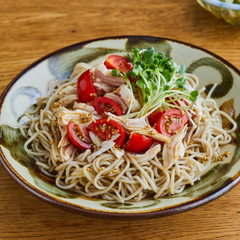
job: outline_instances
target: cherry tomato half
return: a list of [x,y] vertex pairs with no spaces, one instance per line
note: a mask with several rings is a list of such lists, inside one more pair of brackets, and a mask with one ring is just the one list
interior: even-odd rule
[[117,69],[122,73],[127,73],[127,72],[132,70],[133,68],[133,64],[126,58],[122,56],[116,55],[112,55],[108,56],[104,63],[107,69]]
[[120,136],[114,141],[116,147],[120,147],[124,143],[125,137],[125,132],[122,126],[113,120],[104,118],[103,119],[99,119],[94,122],[91,123],[88,127],[88,129],[95,133],[97,135],[104,140],[109,140],[114,136],[118,134],[120,134]]
[[96,91],[92,83],[96,78],[93,71],[90,69],[87,70],[81,74],[82,75],[78,78],[77,87],[77,91],[80,103],[81,102],[89,102],[93,100],[97,95]]
[[177,109],[172,109],[174,110],[169,110],[164,113],[161,117],[157,123],[156,128],[158,132],[163,134],[164,135],[169,137],[173,135],[175,132],[179,130],[188,122],[189,118],[184,111]]
[[125,148],[128,151],[132,152],[137,153],[147,150],[151,145],[153,141],[153,139],[136,133],[133,133],[130,138],[130,139],[127,144]]
[[95,99],[94,99],[92,103],[92,105],[98,113],[104,117],[108,117],[105,113],[105,112],[109,112],[118,116],[119,116],[123,115],[122,111],[119,105],[113,100],[106,97],[99,97]]
[[151,126],[153,127],[158,121],[160,118],[165,112],[166,111],[161,110],[163,111],[159,110],[157,110],[155,111],[148,116],[148,120],[150,125]]
[[86,150],[86,149],[90,149],[92,148],[92,144],[91,140],[89,136],[89,132],[87,128],[84,127],[77,124],[72,123],[74,122],[69,121],[67,128],[68,137],[76,147]]

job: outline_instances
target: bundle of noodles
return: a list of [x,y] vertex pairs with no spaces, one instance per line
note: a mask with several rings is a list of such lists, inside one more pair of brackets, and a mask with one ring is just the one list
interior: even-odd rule
[[[128,140],[121,147],[114,145],[119,133],[108,139],[103,139],[93,131],[89,131],[89,138],[94,148],[81,149],[72,142],[68,134],[68,125],[70,121],[85,128],[91,124],[103,118],[89,102],[79,102],[79,97],[77,89],[77,82],[82,73],[91,67],[82,63],[77,65],[69,79],[62,81],[43,97],[38,98],[35,110],[30,112],[25,112],[25,116],[29,119],[20,128],[23,135],[27,140],[25,144],[25,149],[28,155],[35,160],[40,170],[45,174],[56,179],[56,185],[62,189],[68,189],[89,197],[97,196],[109,200],[116,200],[120,202],[130,201],[139,201],[148,196],[153,196],[157,198],[170,194],[181,193],[187,184],[193,185],[211,167],[211,163],[224,159],[229,156],[229,152],[221,153],[221,146],[228,144],[231,140],[231,134],[236,128],[236,123],[225,112],[221,111],[214,100],[210,98],[213,88],[205,99],[199,95],[194,102],[194,106],[186,111],[189,120],[187,124],[171,136],[165,136],[157,131],[155,126],[148,126],[148,115],[139,113],[143,109],[136,93],[131,92],[129,85],[119,78],[116,84],[112,84],[112,78],[106,70],[102,71],[103,63],[94,68],[99,78],[95,79],[96,84],[102,95],[106,94],[111,99],[117,99],[119,104],[127,115],[117,116],[111,113],[106,113],[108,118],[121,125],[129,139],[133,133],[152,138],[151,146],[143,152],[132,152],[125,149]],[[191,74],[185,74],[183,77],[187,78],[186,87],[190,91],[197,89],[198,81],[197,77]],[[222,129],[222,116],[232,124],[232,129]],[[175,79],[180,75],[175,73]],[[185,103],[184,109],[189,105]],[[170,104],[165,104],[168,109]]]

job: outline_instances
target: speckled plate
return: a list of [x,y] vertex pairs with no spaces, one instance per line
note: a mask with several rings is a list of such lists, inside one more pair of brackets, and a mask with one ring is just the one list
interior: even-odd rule
[[[54,184],[54,180],[47,177],[40,173],[33,160],[28,157],[23,149],[24,139],[17,128],[19,124],[17,120],[27,108],[34,104],[37,97],[46,93],[46,82],[53,78],[63,79],[69,76],[75,64],[81,61],[94,65],[102,61],[107,55],[112,53],[125,54],[135,48],[147,48],[152,45],[158,52],[162,52],[180,65],[185,64],[187,72],[196,74],[200,80],[200,86],[206,86],[207,91],[215,81],[218,85],[212,96],[217,101],[219,105],[230,98],[234,98],[236,102],[240,101],[239,91],[240,87],[240,71],[223,59],[208,51],[192,45],[174,40],[144,36],[123,36],[95,40],[79,43],[63,48],[44,57],[34,63],[21,72],[7,87],[0,98],[1,111],[0,115],[1,139],[0,146],[1,162],[10,175],[22,186],[35,196],[51,204],[77,213],[102,217],[135,218],[142,218],[164,216],[192,209],[215,199],[228,191],[240,181],[239,172],[240,168],[239,127],[236,132],[236,145],[230,144],[225,147],[234,154],[224,162],[218,163],[193,186],[189,186],[179,195],[165,197],[157,200],[149,198],[136,203],[128,202],[124,204],[93,198],[88,198],[57,188]],[[236,104],[236,122],[240,123],[240,105]]]

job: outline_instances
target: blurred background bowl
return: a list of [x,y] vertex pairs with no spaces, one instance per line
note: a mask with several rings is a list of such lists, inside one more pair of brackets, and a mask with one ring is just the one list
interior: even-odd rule
[[228,23],[234,26],[236,26],[240,27],[240,4],[236,4],[223,2],[218,0],[197,0],[198,3],[204,8],[208,11],[212,13],[215,17],[222,19],[223,19]]

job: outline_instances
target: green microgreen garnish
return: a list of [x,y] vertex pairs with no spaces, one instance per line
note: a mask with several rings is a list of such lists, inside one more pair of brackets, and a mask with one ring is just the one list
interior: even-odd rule
[[112,76],[117,77],[123,77],[118,69],[113,69],[111,73]]
[[194,90],[196,91],[193,91],[189,94],[192,96],[188,99],[193,102],[197,99],[199,93],[197,92],[199,91]]
[[[198,98],[198,91],[192,91],[190,94],[186,86],[187,78],[184,76],[185,66],[183,65],[179,68],[177,64],[172,61],[172,58],[166,58],[163,53],[156,53],[153,47],[148,47],[150,48],[141,50],[137,48],[132,50],[133,54],[128,54],[129,60],[134,64],[133,69],[124,75],[128,85],[132,91],[132,94],[136,93],[143,107],[140,111],[135,114],[136,117],[141,117],[149,115],[158,108],[168,109],[175,108],[184,109],[186,110],[190,108],[180,101],[187,98],[191,103],[191,107],[193,107],[193,102]],[[111,75],[118,76],[124,76],[117,70],[113,70]]]

